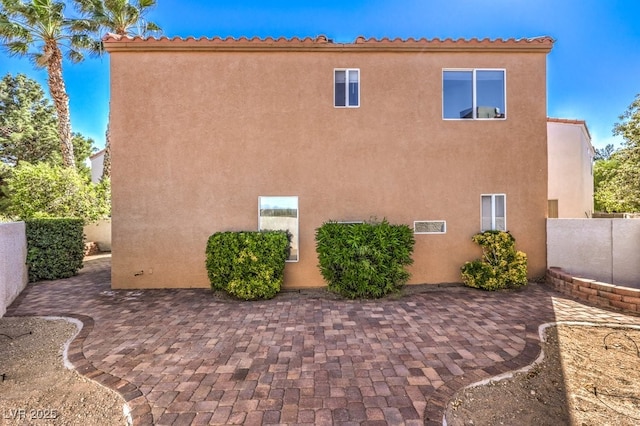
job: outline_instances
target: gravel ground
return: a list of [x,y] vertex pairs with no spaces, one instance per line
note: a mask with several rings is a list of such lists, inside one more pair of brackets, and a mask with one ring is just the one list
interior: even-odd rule
[[65,367],[63,352],[65,345],[80,331],[77,324],[63,319],[49,320],[43,318],[25,317],[2,317],[0,321],[0,374],[2,378],[0,382],[0,425],[97,425],[128,425],[123,411],[124,401],[118,394],[92,381]]

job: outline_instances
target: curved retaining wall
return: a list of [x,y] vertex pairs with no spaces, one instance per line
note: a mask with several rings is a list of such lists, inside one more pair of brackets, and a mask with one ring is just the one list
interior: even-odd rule
[[626,287],[600,282],[590,279],[575,277],[565,272],[560,268],[553,267],[547,270],[546,279],[546,283],[559,292],[584,300],[601,307],[638,314],[640,314],[640,289]]

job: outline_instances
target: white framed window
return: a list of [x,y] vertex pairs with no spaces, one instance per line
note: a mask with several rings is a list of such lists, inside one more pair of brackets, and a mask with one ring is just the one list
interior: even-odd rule
[[360,104],[360,69],[334,69],[334,106],[340,108],[357,108]]
[[260,196],[258,202],[259,209],[258,216],[258,230],[288,230],[292,235],[290,251],[290,255],[286,262],[297,262],[299,259],[299,235],[298,196]]
[[488,230],[496,230],[505,231],[507,230],[506,223],[506,194],[483,194],[481,197],[481,232]]
[[414,234],[442,234],[446,233],[446,220],[428,220],[426,221],[414,221]]
[[443,89],[443,119],[506,119],[506,69],[443,69],[442,79]]

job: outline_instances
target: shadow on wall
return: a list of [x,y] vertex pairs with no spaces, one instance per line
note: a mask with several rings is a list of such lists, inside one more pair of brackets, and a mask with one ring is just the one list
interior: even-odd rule
[[85,242],[92,242],[97,244],[100,252],[111,252],[111,219],[104,219],[84,226]]
[[640,220],[612,218],[593,219],[547,219],[547,267],[558,267],[567,273],[577,276],[587,277],[596,281],[634,288],[640,288],[640,271],[637,267],[640,262]]
[[14,222],[10,223],[0,223],[0,318],[6,313],[6,309],[25,288],[28,281],[28,273],[26,263],[27,247],[25,226],[25,222]]

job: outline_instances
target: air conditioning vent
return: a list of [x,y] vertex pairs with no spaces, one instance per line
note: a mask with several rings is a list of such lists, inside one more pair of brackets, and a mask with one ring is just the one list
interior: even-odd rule
[[433,220],[429,221],[414,221],[414,234],[441,234],[446,233],[446,221],[442,220]]

